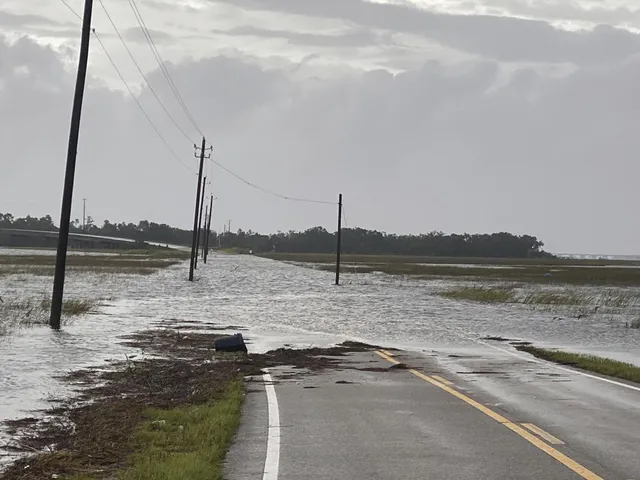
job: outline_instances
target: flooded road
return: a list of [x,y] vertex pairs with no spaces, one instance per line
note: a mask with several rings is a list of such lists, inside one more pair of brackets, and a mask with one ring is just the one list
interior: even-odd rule
[[[597,314],[580,320],[568,318],[559,320],[550,311],[536,311],[520,304],[490,305],[454,301],[434,295],[454,284],[443,280],[423,281],[384,275],[343,275],[343,286],[335,287],[332,273],[249,256],[212,255],[208,265],[200,264],[194,284],[187,281],[188,264],[184,262],[149,276],[76,273],[69,275],[65,298],[98,299],[102,302],[97,313],[73,321],[60,332],[52,332],[45,326],[21,329],[0,339],[0,420],[24,416],[31,410],[46,407],[46,398],[65,396],[65,387],[53,377],[88,365],[105,364],[108,359],[125,360],[125,354],[139,353],[118,345],[119,337],[160,324],[171,325],[182,321],[211,322],[219,326],[247,326],[252,351],[263,351],[286,344],[301,345],[325,345],[348,338],[414,350],[476,348],[478,339],[490,335],[530,341],[543,346],[561,346],[571,350],[591,352],[640,364],[640,330],[625,329],[620,320]],[[0,276],[0,296],[13,299],[41,299],[50,295],[52,278],[27,275]]]

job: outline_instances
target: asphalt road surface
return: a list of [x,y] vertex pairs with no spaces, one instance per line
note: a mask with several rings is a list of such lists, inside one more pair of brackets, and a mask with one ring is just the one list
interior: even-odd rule
[[413,353],[395,351],[358,353],[345,357],[340,368],[319,373],[307,373],[285,368],[270,370],[270,377],[253,379],[250,384],[240,429],[227,459],[225,476],[228,480],[353,479],[434,479],[479,480],[535,479],[640,480],[640,388],[620,382],[613,383],[532,359],[496,344],[484,344],[473,350],[454,350]]

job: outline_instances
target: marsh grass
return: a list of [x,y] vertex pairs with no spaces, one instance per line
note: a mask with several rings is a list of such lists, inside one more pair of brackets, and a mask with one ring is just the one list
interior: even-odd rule
[[[425,279],[442,278],[454,278],[462,280],[483,280],[495,282],[501,281],[552,284],[597,285],[640,285],[640,262],[598,260],[470,258],[390,256],[390,255],[347,255],[342,256],[341,272],[363,274],[377,272],[393,275],[402,275]],[[276,260],[301,263],[320,270],[331,271],[335,269],[335,256],[331,254],[271,254],[261,254],[260,256]]]
[[440,296],[451,299],[488,303],[510,303],[545,308],[566,307],[570,309],[576,307],[589,308],[591,313],[595,313],[599,309],[610,312],[632,309],[640,305],[640,292],[632,292],[625,290],[615,289],[596,294],[582,289],[547,290],[542,287],[536,289],[526,288],[516,288],[510,285],[489,287],[481,286],[474,286],[470,287],[464,286],[438,293]]
[[[39,301],[30,300],[24,301],[10,301],[4,298],[0,305],[0,335],[6,335],[16,328],[23,327],[30,327],[48,324],[49,314],[51,307],[51,300],[46,297]],[[71,319],[92,313],[100,303],[96,300],[76,299],[63,300],[63,306],[62,311],[63,317],[62,321],[64,325],[68,325],[71,321]]]
[[510,303],[514,301],[514,291],[509,288],[496,288],[474,287],[463,287],[457,289],[446,291],[439,294],[443,297],[456,300],[464,300],[485,303]]
[[[163,256],[169,254],[161,249],[157,255],[152,249],[149,255],[138,254],[104,255],[100,256],[96,255],[70,255],[67,259],[67,264],[69,271],[81,273],[111,274],[150,275],[159,270],[178,264],[181,260],[176,257]],[[23,274],[41,276],[53,276],[55,268],[55,257],[48,255],[23,255],[19,256],[7,255],[0,255],[0,276]]]

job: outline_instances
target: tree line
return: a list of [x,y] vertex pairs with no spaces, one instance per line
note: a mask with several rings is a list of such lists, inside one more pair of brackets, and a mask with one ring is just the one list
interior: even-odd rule
[[[342,231],[342,253],[458,257],[537,258],[552,256],[543,250],[544,244],[533,235],[515,235],[504,232],[489,234],[446,234],[438,231],[416,235],[399,235],[359,228],[347,228]],[[212,232],[210,245],[228,249],[238,249],[257,253],[266,252],[307,253],[334,253],[336,248],[336,233],[328,231],[322,227],[316,227],[301,231],[292,231],[266,235],[251,231],[224,232],[220,234]],[[100,227],[89,216],[84,226],[77,220],[71,223],[71,232],[131,239],[138,241],[190,246],[192,239],[192,231],[144,220],[137,223],[112,223],[106,219]],[[15,218],[10,214],[0,214],[0,229],[5,228],[58,231],[50,216]]]

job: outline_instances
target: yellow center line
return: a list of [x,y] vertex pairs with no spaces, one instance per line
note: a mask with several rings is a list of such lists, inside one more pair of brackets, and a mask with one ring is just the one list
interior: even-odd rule
[[390,357],[392,357],[395,355],[387,350],[381,350],[381,352]]
[[389,356],[381,351],[374,352],[384,359],[394,364],[398,364],[401,363],[397,360]]
[[[415,376],[441,389],[475,408],[503,425],[542,451],[546,453],[586,480],[604,480],[604,479],[546,443],[523,428],[485,406],[445,384],[414,369],[410,369],[409,372]],[[382,352],[378,351],[376,353],[381,357],[390,362],[396,364],[400,363]]]
[[564,445],[563,441],[552,435],[541,428],[533,424],[529,423],[522,423],[521,425],[532,432],[544,439],[548,442],[552,444],[559,445]]
[[453,382],[450,381],[440,376],[436,375],[433,375],[430,377],[444,384],[449,386],[453,386],[454,385]]

